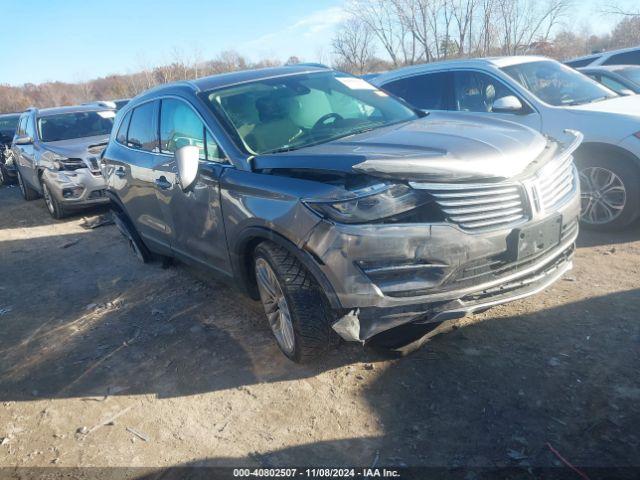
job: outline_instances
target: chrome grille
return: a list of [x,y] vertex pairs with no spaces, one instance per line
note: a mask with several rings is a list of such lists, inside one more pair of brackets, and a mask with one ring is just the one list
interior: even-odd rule
[[94,171],[99,171],[100,169],[97,157],[90,157],[86,160],[88,160],[90,167],[91,170]]
[[476,231],[491,228],[502,228],[516,224],[526,218],[526,213],[523,190],[519,185],[502,184],[498,185],[485,184],[481,185],[438,185],[428,189],[448,220],[458,225],[463,229]]
[[567,157],[560,162],[552,162],[545,166],[537,176],[537,192],[539,197],[540,205],[543,211],[552,211],[565,202],[575,191],[577,187],[577,173],[571,157]]

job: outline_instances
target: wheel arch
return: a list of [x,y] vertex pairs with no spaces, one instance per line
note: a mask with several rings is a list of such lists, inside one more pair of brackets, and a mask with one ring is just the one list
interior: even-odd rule
[[332,309],[341,309],[342,307],[333,287],[319,267],[316,260],[311,253],[298,247],[284,236],[266,227],[249,227],[240,234],[230,252],[231,261],[233,270],[236,274],[239,286],[253,299],[259,298],[253,267],[253,252],[257,245],[264,241],[270,241],[285,249],[292,254],[306,267],[322,289]]
[[595,154],[602,154],[614,156],[618,158],[625,158],[630,160],[636,171],[640,176],[640,159],[635,155],[626,149],[619,146],[601,142],[583,142],[580,146],[574,153],[574,157],[577,165],[579,166],[581,161],[581,157],[584,157]]

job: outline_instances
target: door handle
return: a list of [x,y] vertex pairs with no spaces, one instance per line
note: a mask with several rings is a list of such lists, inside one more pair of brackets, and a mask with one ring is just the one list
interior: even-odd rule
[[126,176],[126,172],[124,168],[120,167],[115,169],[114,173],[116,176],[121,178]]
[[161,177],[155,180],[155,184],[161,189],[166,190],[171,188],[172,186],[171,182],[170,182],[163,176],[161,176]]

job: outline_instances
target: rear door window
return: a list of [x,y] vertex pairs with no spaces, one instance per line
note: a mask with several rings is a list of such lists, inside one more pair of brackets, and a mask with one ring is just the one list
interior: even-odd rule
[[446,110],[450,109],[451,105],[450,99],[451,95],[450,80],[450,73],[446,72],[438,72],[434,73],[419,75],[398,80],[386,84],[381,88],[403,99],[410,104],[420,109],[435,110]]
[[127,138],[127,145],[131,148],[157,153],[159,152],[159,146],[157,122],[157,101],[152,101],[135,108],[131,115]]

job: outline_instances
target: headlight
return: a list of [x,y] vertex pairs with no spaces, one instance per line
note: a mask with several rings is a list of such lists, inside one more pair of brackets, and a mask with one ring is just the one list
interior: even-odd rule
[[353,224],[360,223],[366,223],[380,220],[410,211],[430,201],[428,194],[411,188],[403,184],[380,184],[349,192],[351,196],[343,200],[333,201],[321,201],[307,200],[303,202],[316,212],[337,222]]
[[71,171],[87,167],[81,159],[77,158],[68,158],[53,152],[48,151],[43,154],[43,160],[50,161],[52,169],[62,171]]

